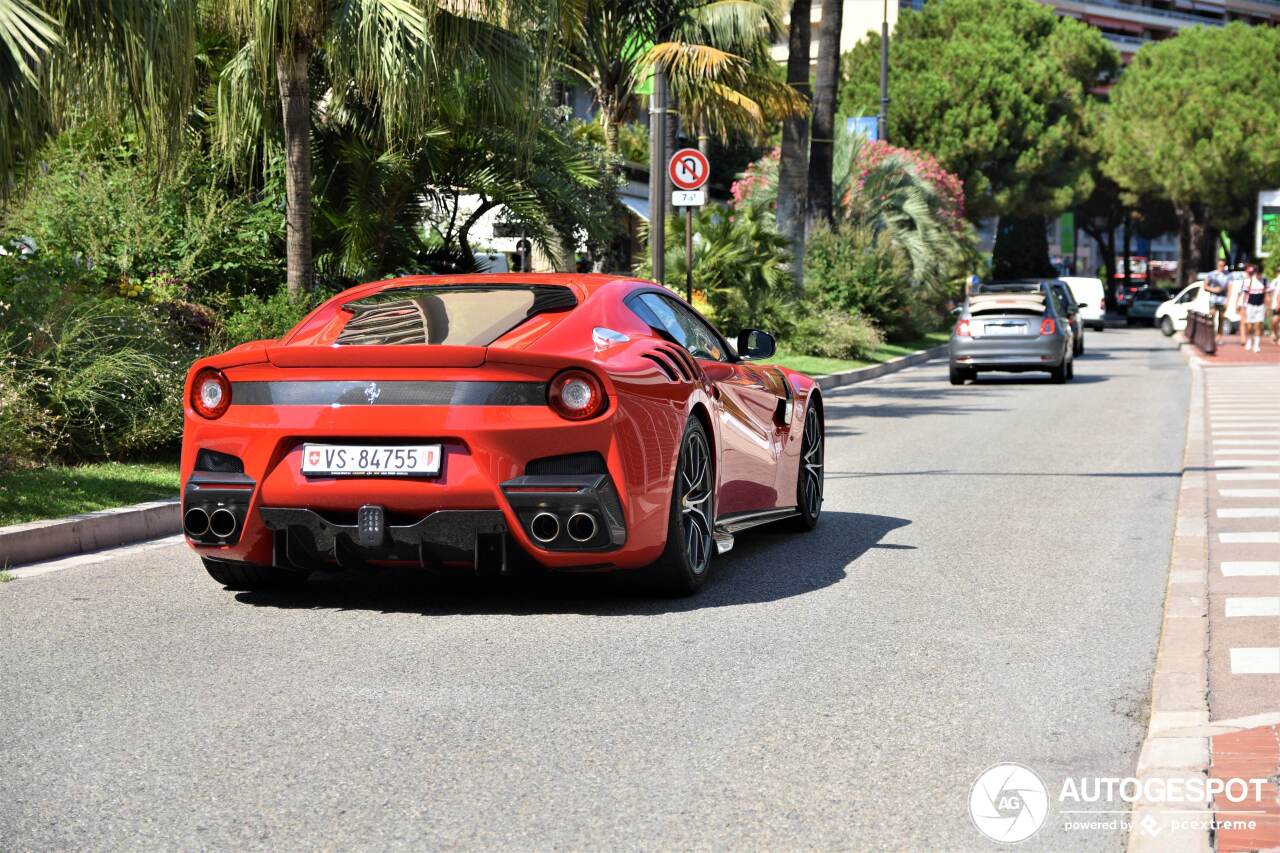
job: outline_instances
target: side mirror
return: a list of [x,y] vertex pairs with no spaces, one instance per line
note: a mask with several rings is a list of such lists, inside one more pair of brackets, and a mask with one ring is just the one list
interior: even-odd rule
[[776,352],[776,340],[774,336],[761,330],[753,329],[745,329],[737,335],[737,350],[740,358],[754,360],[769,358]]

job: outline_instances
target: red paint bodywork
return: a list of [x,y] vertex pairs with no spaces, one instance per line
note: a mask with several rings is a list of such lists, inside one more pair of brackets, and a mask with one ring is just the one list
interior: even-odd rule
[[[438,509],[501,509],[512,536],[537,561],[553,569],[586,566],[639,567],[656,560],[665,545],[677,447],[688,417],[696,414],[706,421],[717,461],[717,516],[794,506],[803,421],[815,387],[811,378],[770,364],[698,360],[703,376],[691,381],[671,381],[644,353],[672,344],[656,335],[622,300],[638,290],[666,290],[650,282],[598,274],[475,274],[407,277],[353,287],[322,304],[281,340],[252,342],[194,363],[188,375],[181,469],[184,493],[200,447],[238,456],[256,485],[242,536],[236,545],[210,546],[189,543],[202,555],[269,565],[272,538],[258,517],[259,507],[299,507],[322,511],[349,512],[373,502],[392,512],[421,516]],[[205,366],[222,370],[231,382],[286,380],[474,380],[544,382],[571,365],[591,371],[602,379],[610,401],[606,413],[592,420],[571,423],[544,406],[237,406],[234,399],[223,417],[207,421],[190,406],[191,378]],[[535,316],[485,348],[426,345],[344,346],[325,344],[351,316],[339,306],[377,291],[410,284],[557,284],[574,290],[578,308]],[[540,548],[526,535],[498,485],[522,474],[529,459],[591,450],[602,453],[619,494],[627,528],[626,545],[611,552],[554,552]],[[392,438],[443,442],[443,468],[439,479],[359,478],[309,479],[299,473],[302,442]],[[599,326],[626,334],[631,340],[597,351],[591,334]],[[778,403],[787,384],[794,402],[789,424],[777,423]]]

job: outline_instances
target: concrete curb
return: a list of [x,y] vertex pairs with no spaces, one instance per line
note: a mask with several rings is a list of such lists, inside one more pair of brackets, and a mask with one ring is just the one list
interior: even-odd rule
[[181,533],[181,517],[179,499],[175,497],[167,500],[144,503],[57,519],[0,527],[0,568],[73,555],[143,540]]
[[928,349],[919,351],[876,365],[817,377],[816,382],[821,390],[829,390],[855,384],[899,371],[905,368],[921,364],[946,354],[948,350],[948,343]]
[[[1190,359],[1191,382],[1185,451],[1162,627],[1153,679],[1149,728],[1139,756],[1136,773],[1138,779],[1207,777],[1210,757],[1207,669],[1208,618],[1208,505],[1209,487],[1206,460],[1203,365],[1194,357]],[[1137,802],[1134,806],[1127,849],[1131,853],[1210,853],[1212,844],[1208,823],[1213,814],[1207,807],[1202,814],[1188,815],[1186,804]]]

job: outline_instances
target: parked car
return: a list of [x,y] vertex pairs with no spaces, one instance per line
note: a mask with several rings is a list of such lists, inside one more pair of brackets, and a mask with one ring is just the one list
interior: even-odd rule
[[1055,280],[1047,283],[1049,287],[1057,293],[1066,309],[1066,318],[1071,326],[1073,337],[1073,355],[1078,356],[1083,354],[1085,348],[1084,331],[1084,325],[1080,315],[1080,308],[1066,283],[1060,280]]
[[962,309],[951,336],[949,346],[950,384],[961,385],[984,371],[1048,371],[1055,382],[1066,382],[1074,377],[1074,334],[1067,316],[1067,306],[1058,290],[1045,283],[1033,283],[1035,289],[987,290],[971,295]]
[[[1193,310],[1206,314],[1211,313],[1210,294],[1203,288],[1208,274],[1202,272],[1194,282],[1160,305],[1155,311],[1154,322],[1167,337],[1186,329],[1188,312]],[[1226,327],[1223,332],[1234,334],[1238,329],[1241,318],[1237,303],[1239,288],[1243,280],[1243,272],[1232,272],[1230,278],[1230,288],[1225,308]]]
[[733,346],[688,304],[660,285],[611,275],[541,274],[475,274],[408,277],[353,287],[322,304],[280,340],[256,341],[195,362],[187,378],[181,470],[183,519],[186,538],[216,582],[237,590],[299,584],[312,571],[390,565],[498,574],[529,560],[551,570],[647,569],[672,594],[690,593],[703,584],[712,557],[730,550],[736,533],[781,520],[802,531],[816,527],[822,505],[824,433],[821,394],[811,377],[759,361],[774,354],[774,337],[760,330],[742,330]]
[[1080,308],[1080,317],[1083,324],[1097,331],[1103,331],[1105,327],[1105,318],[1106,306],[1104,286],[1101,280],[1097,278],[1068,276],[1060,279],[1069,287],[1076,302]]
[[1162,288],[1149,287],[1140,289],[1134,294],[1127,317],[1128,324],[1140,323],[1154,324],[1156,313],[1160,306],[1170,298],[1170,292]]

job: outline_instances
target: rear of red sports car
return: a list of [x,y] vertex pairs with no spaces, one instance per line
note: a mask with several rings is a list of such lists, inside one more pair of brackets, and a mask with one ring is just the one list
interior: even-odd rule
[[354,288],[323,304],[282,340],[250,343],[194,364],[188,379],[182,465],[184,528],[214,577],[231,585],[261,585],[317,567],[398,564],[503,571],[519,549],[546,567],[571,570],[640,567],[660,558],[666,545],[676,451],[689,418],[701,416],[712,433],[710,393],[687,354],[673,346],[667,356],[690,362],[689,380],[654,360],[654,341],[622,300],[638,283],[598,276],[486,276],[404,279]]

